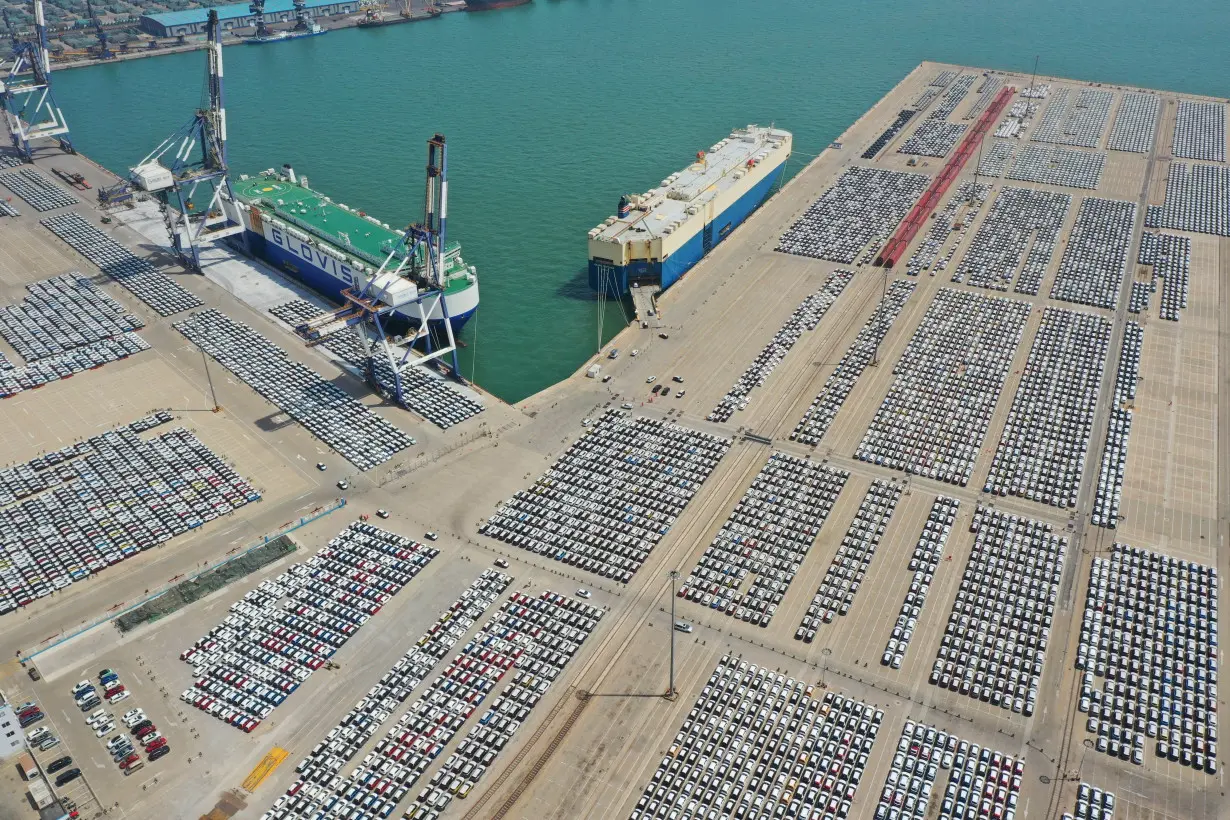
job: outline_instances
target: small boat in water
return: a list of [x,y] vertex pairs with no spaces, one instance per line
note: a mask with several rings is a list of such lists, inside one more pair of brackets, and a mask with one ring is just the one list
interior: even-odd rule
[[360,7],[364,12],[364,16],[355,26],[362,28],[368,28],[399,24],[435,18],[442,15],[442,9],[436,5],[429,5],[421,13],[414,13],[409,0],[403,0],[399,9],[396,14],[384,14],[384,4],[373,4]]
[[482,11],[510,7],[529,3],[532,0],[464,0],[467,11]]
[[248,44],[258,45],[285,41],[307,37],[319,36],[325,34],[328,30],[313,22],[302,29],[294,29],[286,31],[276,31],[265,35],[249,37],[244,42]]

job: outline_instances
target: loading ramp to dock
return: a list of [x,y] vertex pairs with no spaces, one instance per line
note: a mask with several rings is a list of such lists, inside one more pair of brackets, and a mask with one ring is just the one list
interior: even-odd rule
[[[629,288],[635,309],[635,318],[638,323],[653,320],[660,319],[657,312],[656,297],[661,291],[660,287],[656,285]],[[654,320],[654,326],[660,324]]]

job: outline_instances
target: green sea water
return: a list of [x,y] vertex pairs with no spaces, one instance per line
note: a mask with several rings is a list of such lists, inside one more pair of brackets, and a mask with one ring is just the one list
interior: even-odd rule
[[[644,191],[738,125],[773,122],[795,132],[794,173],[924,59],[1029,71],[1037,54],[1044,74],[1230,97],[1230,4],[1222,0],[1018,0],[861,0],[536,0],[532,5],[369,30],[349,29],[288,43],[225,51],[230,160],[236,174],[292,163],[318,190],[397,225],[421,215],[426,139],[439,130],[450,144],[450,231],[481,275],[482,308],[465,331],[464,372],[507,401],[519,400],[570,374],[598,349],[599,305],[585,283],[586,231],[614,212],[620,193]],[[191,116],[204,91],[204,54],[199,52],[60,72],[56,89],[79,149],[115,171],[130,166]],[[603,328],[608,338],[624,324],[619,305],[608,305]]]

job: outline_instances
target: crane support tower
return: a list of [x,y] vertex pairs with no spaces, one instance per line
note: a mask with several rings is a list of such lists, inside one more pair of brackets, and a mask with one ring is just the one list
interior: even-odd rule
[[[380,393],[406,407],[406,375],[413,369],[450,355],[452,377],[464,383],[457,358],[457,346],[444,294],[446,289],[447,151],[445,136],[437,133],[428,142],[424,220],[407,228],[378,271],[359,286],[342,291],[346,306],[295,327],[310,347],[320,343],[333,334],[348,328],[356,328],[366,354],[366,380]],[[418,316],[422,321],[402,335],[395,335],[392,327],[398,316]],[[443,341],[433,333],[427,317],[434,315],[442,316]],[[413,349],[421,339],[426,349],[421,356]]]
[[292,4],[294,11],[296,23],[293,30],[306,32],[310,30],[311,28],[306,11],[306,0],[292,0]]
[[254,15],[256,28],[254,37],[260,38],[269,36],[270,30],[265,23],[264,14],[265,0],[254,0],[249,7],[249,11]]
[[15,34],[13,61],[6,79],[0,82],[0,104],[15,150],[29,162],[33,159],[32,141],[44,138],[54,138],[65,153],[75,153],[69,137],[69,127],[52,91],[50,58],[43,5],[42,0],[33,0],[35,24],[34,39],[18,42]]
[[100,204],[109,205],[131,198],[134,191],[146,192],[158,200],[174,254],[184,267],[201,272],[200,247],[203,239],[218,239],[244,232],[230,185],[227,158],[227,127],[223,82],[222,33],[216,10],[210,9],[207,20],[207,104],[197,110],[191,121],[170,136],[131,170],[128,180],[98,192]]
[[102,25],[101,21],[94,13],[91,0],[87,0],[87,10],[91,23],[95,29],[99,50],[97,56],[99,60],[106,60],[114,58],[115,54],[110,50],[108,42],[108,36]]

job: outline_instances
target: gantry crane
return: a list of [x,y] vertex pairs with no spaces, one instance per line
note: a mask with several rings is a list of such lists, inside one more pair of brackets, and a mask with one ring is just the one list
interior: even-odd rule
[[61,149],[67,153],[75,153],[69,138],[69,129],[62,112],[55,100],[51,83],[51,66],[42,0],[33,0],[35,27],[33,40],[19,41],[14,34],[14,60],[6,79],[0,83],[0,104],[15,149],[29,162],[33,157],[31,141],[43,138],[55,138]]
[[99,191],[100,204],[109,205],[130,199],[134,190],[150,193],[158,200],[174,253],[184,268],[201,271],[200,248],[202,239],[216,239],[241,233],[244,229],[234,205],[235,200],[230,185],[226,149],[227,128],[223,86],[222,33],[216,10],[210,9],[206,23],[207,53],[207,103],[197,110],[192,120],[169,137],[132,169],[127,181]]
[[[447,149],[444,135],[436,134],[429,140],[424,217],[423,223],[409,225],[378,271],[359,285],[341,292],[347,305],[296,327],[296,331],[307,340],[309,346],[321,343],[331,335],[347,328],[356,328],[365,350],[367,381],[381,393],[407,406],[405,375],[414,367],[421,367],[450,354],[452,377],[462,380],[456,352],[457,348],[445,294],[448,282],[446,251],[447,197]],[[440,346],[430,325],[441,325],[447,342]],[[403,334],[394,334],[394,325],[410,323],[411,329]],[[422,339],[427,350],[418,356],[413,348]]]

